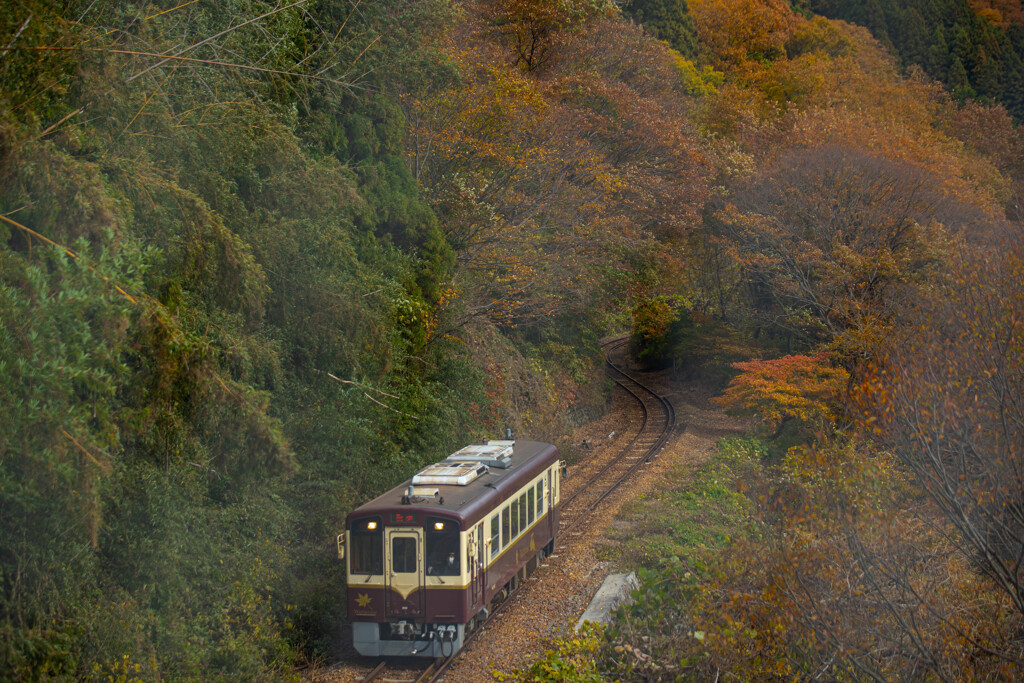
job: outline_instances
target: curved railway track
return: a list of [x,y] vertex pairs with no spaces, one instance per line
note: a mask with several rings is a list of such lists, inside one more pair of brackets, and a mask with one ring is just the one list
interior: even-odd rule
[[[586,484],[577,488],[576,493],[561,502],[560,536],[568,533],[588,517],[588,513],[612,493],[644,464],[652,461],[670,439],[677,426],[675,410],[669,401],[614,364],[606,354],[605,372],[614,382],[636,400],[642,413],[642,422],[639,430],[617,454],[592,475]],[[609,342],[605,347],[607,352],[621,349],[628,342],[624,337]]]
[[[604,462],[595,464],[594,471],[584,484],[578,486],[573,494],[561,502],[561,510],[558,539],[563,543],[567,534],[589,517],[589,513],[610,495],[643,465],[654,459],[667,443],[677,428],[676,414],[671,402],[613,363],[610,354],[621,349],[629,342],[625,336],[604,343],[606,354],[605,372],[614,382],[636,401],[641,415],[640,427],[628,442]],[[384,679],[406,683],[433,683],[439,679],[491,621],[510,604],[518,591],[518,586],[510,596],[494,608],[486,621],[477,626],[466,638],[460,651],[451,657],[424,662],[383,660],[361,680],[365,683]]]

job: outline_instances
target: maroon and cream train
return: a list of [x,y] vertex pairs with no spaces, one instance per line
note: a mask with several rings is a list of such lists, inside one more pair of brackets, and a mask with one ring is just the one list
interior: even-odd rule
[[347,601],[355,650],[366,656],[392,655],[441,657],[451,655],[462,646],[465,635],[485,617],[491,603],[502,599],[553,550],[558,521],[561,468],[556,447],[536,441],[506,440],[464,447],[441,462],[426,467],[409,480],[348,514],[345,533],[338,537],[339,555],[347,558]]

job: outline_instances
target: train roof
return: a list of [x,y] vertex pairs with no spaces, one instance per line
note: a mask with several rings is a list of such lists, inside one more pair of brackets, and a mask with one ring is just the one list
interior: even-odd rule
[[[548,443],[524,440],[509,441],[491,441],[465,447],[442,461],[421,469],[416,475],[351,512],[346,519],[346,528],[354,519],[374,515],[383,515],[386,525],[393,514],[406,515],[418,513],[447,517],[459,520],[464,528],[472,526],[558,459],[558,448]],[[410,485],[414,495],[408,496]]]

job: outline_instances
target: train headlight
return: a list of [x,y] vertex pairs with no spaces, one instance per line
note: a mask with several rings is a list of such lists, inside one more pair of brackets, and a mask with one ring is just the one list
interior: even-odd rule
[[377,522],[375,521],[371,521],[367,523],[367,529],[370,530],[375,530],[377,527]]
[[444,530],[444,526],[445,526],[443,522],[435,522],[434,525],[435,530],[440,531]]

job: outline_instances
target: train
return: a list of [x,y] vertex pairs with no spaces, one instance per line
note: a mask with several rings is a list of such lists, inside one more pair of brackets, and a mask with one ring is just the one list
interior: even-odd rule
[[347,605],[354,649],[364,656],[449,657],[460,649],[468,636],[554,549],[564,465],[554,444],[512,438],[468,445],[417,472],[412,478],[347,514],[344,532],[337,537],[339,558],[345,561],[347,576]]

